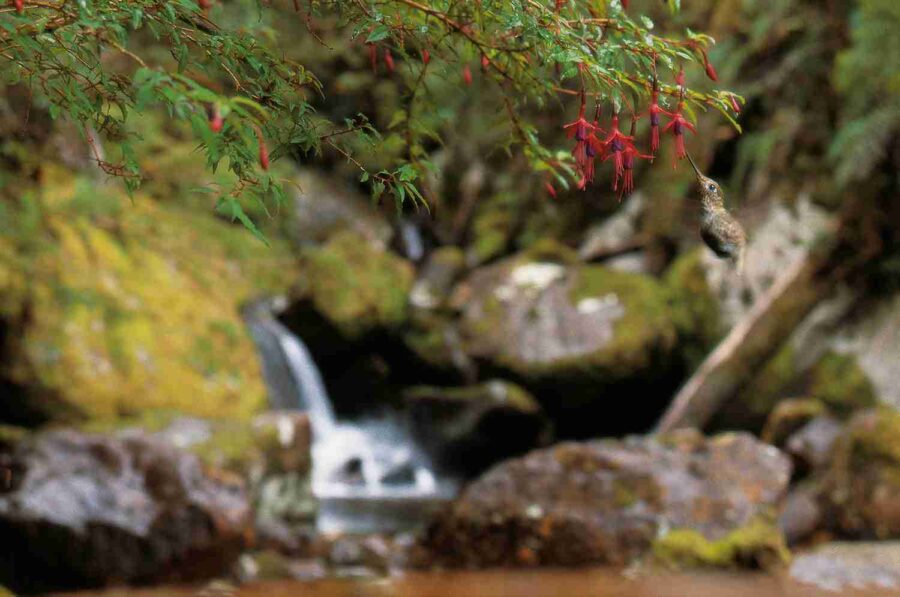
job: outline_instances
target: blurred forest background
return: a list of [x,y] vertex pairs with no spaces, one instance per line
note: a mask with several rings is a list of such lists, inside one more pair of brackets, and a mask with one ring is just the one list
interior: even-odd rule
[[[98,166],[94,150],[74,124],[51,116],[23,83],[6,85],[0,103],[0,517],[0,583],[25,592],[126,582],[168,582],[230,574],[242,579],[303,578],[361,566],[376,575],[394,567],[617,564],[648,558],[665,566],[769,567],[827,541],[896,538],[900,533],[900,391],[894,379],[900,356],[900,6],[892,0],[685,0],[675,16],[662,3],[632,0],[630,10],[644,13],[665,31],[701,30],[718,40],[708,53],[720,82],[688,69],[688,87],[730,89],[741,95],[740,133],[716,110],[700,114],[687,146],[700,169],[723,186],[729,208],[749,231],[746,273],[741,278],[700,243],[697,179],[685,161],[673,170],[668,143],[655,163],[637,165],[634,193],[619,201],[609,168],[598,168],[597,181],[582,192],[536,172],[520,150],[505,151],[505,116],[497,87],[486,83],[473,59],[471,86],[454,73],[434,80],[432,124],[443,141],[424,148],[436,168],[417,183],[429,207],[372,201],[357,165],[334,151],[273,160],[274,175],[290,181],[279,206],[258,202],[242,206],[265,243],[197,188],[236,184],[231,172],[209,173],[194,130],[160,112],[134,120],[141,136],[133,155],[146,181],[132,195]],[[410,150],[402,134],[404,90],[380,55],[374,72],[367,48],[320,22],[310,25],[288,5],[260,12],[286,53],[320,78],[325,98],[309,99],[318,113],[338,123],[362,111],[386,136],[377,153],[356,156],[372,171],[391,167]],[[404,511],[427,531],[396,534],[402,524],[369,525],[362,538],[348,539],[339,531],[346,514],[370,509],[368,493],[315,495],[309,445],[334,432],[328,456],[332,481],[354,488],[372,483],[360,442],[385,440],[409,446],[408,462],[378,462],[376,485],[416,488]],[[700,365],[708,407],[662,424],[668,435],[594,441],[650,432]],[[569,97],[528,114],[547,147],[570,147],[561,125],[574,120],[576,100]],[[852,543],[830,543],[793,567],[814,580],[859,560]],[[317,512],[337,522],[333,532],[316,531]],[[224,23],[233,15],[227,2],[212,11]],[[706,360],[725,338],[718,362]],[[458,482],[467,488],[447,506]]]

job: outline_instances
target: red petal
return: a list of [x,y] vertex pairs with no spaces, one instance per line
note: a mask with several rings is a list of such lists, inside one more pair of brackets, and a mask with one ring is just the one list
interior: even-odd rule
[[394,60],[392,54],[390,50],[386,48],[384,52],[384,58],[385,64],[389,73],[393,73],[395,69],[395,65]]
[[462,72],[462,77],[465,84],[469,86],[472,84],[472,75],[469,65],[464,65]]
[[708,60],[705,66],[707,75],[710,79],[714,81],[718,81],[718,77],[716,72],[712,64]]
[[430,54],[428,50],[429,49],[424,49],[421,51],[421,55],[422,61],[425,65],[429,64],[430,60]]

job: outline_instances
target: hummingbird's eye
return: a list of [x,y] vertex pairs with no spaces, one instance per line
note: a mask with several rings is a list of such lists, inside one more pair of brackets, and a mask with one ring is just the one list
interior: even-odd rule
[[707,186],[708,190],[711,191],[715,191],[716,189],[716,185],[713,183],[709,183]]

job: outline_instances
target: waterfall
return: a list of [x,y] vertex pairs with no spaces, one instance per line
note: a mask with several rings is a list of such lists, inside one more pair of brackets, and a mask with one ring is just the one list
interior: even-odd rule
[[338,421],[320,372],[307,346],[273,315],[284,308],[284,299],[272,299],[254,302],[244,310],[244,316],[262,358],[264,375],[269,391],[271,404],[276,408],[308,411],[313,434],[312,458],[313,462],[312,483],[313,491],[320,504],[318,527],[324,531],[391,531],[406,527],[455,493],[457,484],[454,480],[438,480],[424,451],[416,444],[401,418],[385,416],[358,421]]

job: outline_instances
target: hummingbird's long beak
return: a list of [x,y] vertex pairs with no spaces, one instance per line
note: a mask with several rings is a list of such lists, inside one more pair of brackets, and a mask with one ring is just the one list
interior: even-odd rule
[[698,178],[703,178],[703,175],[693,160],[690,154],[688,152],[687,157],[696,174]]

